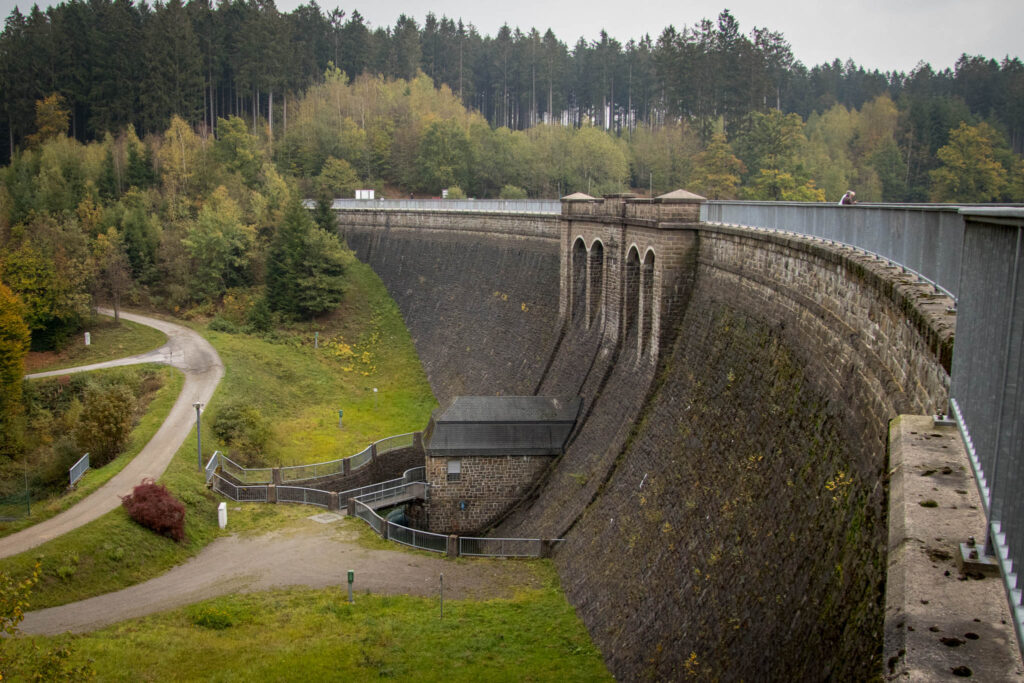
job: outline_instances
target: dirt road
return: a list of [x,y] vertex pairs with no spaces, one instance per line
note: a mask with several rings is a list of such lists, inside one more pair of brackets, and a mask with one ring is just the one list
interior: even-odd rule
[[[224,373],[224,367],[217,353],[210,344],[194,331],[170,322],[122,311],[120,315],[125,319],[158,329],[168,335],[168,342],[157,350],[131,357],[82,367],[37,374],[29,377],[61,375],[109,367],[152,362],[165,363],[182,370],[186,376],[183,389],[164,423],[146,446],[124,469],[98,490],[61,514],[0,540],[0,558],[23,552],[96,519],[120,505],[120,496],[127,495],[144,477],[159,478],[195,423],[194,402],[208,403]],[[114,315],[109,309],[99,309],[103,315]]]
[[346,570],[355,570],[354,591],[380,594],[438,595],[439,574],[444,573],[445,598],[481,598],[510,597],[517,588],[540,587],[535,574],[516,561],[486,560],[452,562],[436,557],[396,550],[372,550],[355,543],[358,521],[319,523],[310,518],[299,520],[290,528],[251,538],[233,536],[217,540],[187,562],[154,579],[138,585],[71,604],[28,613],[19,628],[24,634],[48,634],[91,631],[117,622],[179,607],[223,594],[258,591],[289,586],[327,587],[347,585]]

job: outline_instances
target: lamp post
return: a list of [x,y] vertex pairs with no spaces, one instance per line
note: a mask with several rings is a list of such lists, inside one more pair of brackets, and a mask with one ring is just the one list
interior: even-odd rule
[[201,439],[201,432],[200,413],[204,403],[196,402],[193,405],[196,411],[197,448],[198,467],[201,472],[203,468],[202,458]]

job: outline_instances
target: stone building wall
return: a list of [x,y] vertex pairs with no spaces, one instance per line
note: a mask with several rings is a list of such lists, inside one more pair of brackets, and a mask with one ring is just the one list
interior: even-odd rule
[[[430,531],[438,533],[451,533],[469,535],[481,532],[521,499],[526,491],[535,484],[541,475],[550,465],[553,458],[546,456],[479,456],[454,458],[442,457],[426,457],[427,481],[431,484],[430,497],[425,505]],[[447,467],[449,459],[460,461],[461,472],[457,481],[448,481]]]

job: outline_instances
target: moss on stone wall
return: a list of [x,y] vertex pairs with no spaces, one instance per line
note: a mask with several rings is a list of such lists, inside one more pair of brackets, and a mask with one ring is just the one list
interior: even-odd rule
[[575,528],[557,557],[568,590],[617,677],[676,679],[692,674],[702,678],[811,680],[825,678],[864,679],[879,669],[885,534],[881,462],[872,478],[852,474],[857,448],[841,436],[844,408],[822,399],[807,376],[811,372],[767,326],[742,313],[705,300],[691,310],[658,389],[606,489]]

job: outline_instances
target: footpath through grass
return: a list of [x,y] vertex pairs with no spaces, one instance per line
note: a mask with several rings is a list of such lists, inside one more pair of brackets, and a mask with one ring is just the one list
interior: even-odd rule
[[[365,680],[382,678],[423,681],[583,681],[612,680],[581,622],[563,596],[550,561],[524,563],[524,570],[546,575],[545,588],[523,591],[511,599],[445,601],[442,620],[438,598],[358,594],[350,605],[343,587],[319,590],[296,589],[226,596],[144,619],[132,620],[81,637],[33,638],[24,640],[45,650],[59,644],[70,645],[72,665],[92,661],[99,680],[209,680],[232,681],[265,680]],[[15,677],[29,665],[28,655],[11,670]]]
[[[319,322],[321,347],[315,348],[311,326],[290,328],[267,339],[251,335],[208,332],[203,325],[191,324],[214,344],[225,365],[227,372],[203,417],[204,459],[218,446],[210,426],[220,407],[233,400],[251,402],[273,426],[271,442],[257,461],[273,465],[316,462],[354,454],[376,439],[424,428],[435,402],[401,316],[379,279],[366,265],[355,265],[345,301],[331,319]],[[186,506],[186,542],[177,543],[135,524],[120,507],[77,530],[22,554],[0,560],[0,570],[16,577],[28,576],[37,557],[42,559],[42,576],[31,597],[31,609],[55,606],[109,592],[153,578],[190,558],[223,532],[216,525],[216,505],[223,499],[207,490],[197,466],[195,430],[185,440],[161,480]],[[314,510],[304,506],[246,505],[232,515],[231,531],[271,529]],[[337,408],[345,407],[344,429],[337,428]],[[371,388],[378,387],[376,402]]]
[[122,319],[116,323],[112,318],[96,315],[86,326],[91,338],[89,347],[84,345],[84,336],[78,336],[64,349],[59,352],[33,352],[28,355],[25,362],[25,373],[29,374],[94,364],[140,354],[160,347],[168,340],[165,334],[153,328]]

